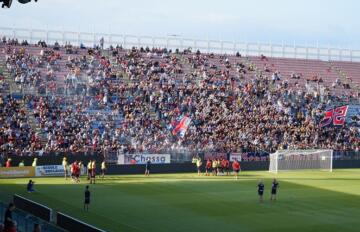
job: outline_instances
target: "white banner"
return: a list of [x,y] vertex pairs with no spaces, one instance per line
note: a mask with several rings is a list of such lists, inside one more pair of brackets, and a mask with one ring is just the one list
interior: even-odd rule
[[64,170],[62,165],[47,165],[43,166],[37,166],[35,170],[35,175],[38,176],[64,176]]
[[[37,166],[35,169],[35,176],[64,176],[64,170],[62,165],[46,165],[44,166]],[[81,171],[81,175],[83,175],[87,172],[85,172],[85,168],[82,168]],[[71,165],[67,166],[68,175],[70,175],[70,166]]]
[[230,153],[229,161],[232,162],[236,160],[240,162],[242,161],[242,158],[241,153],[232,153],[231,155]]
[[171,154],[120,154],[118,157],[118,164],[122,165],[123,164],[146,164],[146,163],[149,159],[151,163],[154,164],[166,164],[170,163],[171,156],[169,155]]

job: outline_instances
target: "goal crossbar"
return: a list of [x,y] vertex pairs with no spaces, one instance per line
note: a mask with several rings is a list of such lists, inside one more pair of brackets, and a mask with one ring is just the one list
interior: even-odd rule
[[274,153],[270,154],[269,172],[287,171],[312,169],[313,170],[323,170],[332,171],[333,161],[333,150],[281,150]]

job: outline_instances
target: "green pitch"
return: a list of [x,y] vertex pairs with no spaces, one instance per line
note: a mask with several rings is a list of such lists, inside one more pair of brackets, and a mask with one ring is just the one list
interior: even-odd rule
[[[83,211],[83,195],[84,187],[87,182],[84,178],[81,184],[75,184],[62,178],[35,178],[37,193],[29,194],[24,190],[27,179],[14,179],[0,180],[0,199],[7,201],[13,193],[19,194],[97,226],[108,231],[160,232],[181,231],[209,232],[214,231],[314,231],[359,231],[360,225],[360,170],[351,170],[336,170],[332,173],[324,172],[288,172],[275,175],[267,172],[243,172],[238,180],[225,176],[214,177],[198,176],[194,174],[161,174],[145,177],[141,175],[109,176],[102,180],[98,180],[96,185],[91,185],[92,200],[89,213]],[[278,178],[280,185],[277,202],[269,202],[270,183],[273,176]],[[259,204],[257,193],[257,183],[259,179],[263,179],[265,183],[265,203]]]

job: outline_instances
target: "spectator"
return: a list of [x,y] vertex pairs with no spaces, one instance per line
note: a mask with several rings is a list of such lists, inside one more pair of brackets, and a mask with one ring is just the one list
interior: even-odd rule
[[54,50],[59,51],[60,50],[60,46],[58,42],[56,41],[53,48]]
[[268,62],[268,59],[265,55],[261,54],[260,57],[261,61],[265,61]]
[[15,221],[13,221],[12,212],[15,208],[15,205],[13,203],[9,203],[9,204],[5,212],[4,219],[4,229],[5,231],[10,229],[14,227]]
[[104,40],[103,36],[100,40],[100,45],[101,49],[104,49]]
[[[100,152],[105,154],[121,150],[126,153],[149,152],[164,152],[177,150],[226,152],[263,150],[270,151],[289,148],[299,149],[316,148],[348,150],[359,148],[358,130],[354,130],[355,126],[347,125],[336,128],[330,127],[322,128],[318,126],[328,101],[337,101],[341,97],[332,93],[328,86],[323,89],[313,89],[311,84],[316,84],[322,81],[316,74],[314,80],[309,79],[306,90],[302,85],[306,81],[299,72],[291,74],[290,79],[282,79],[278,69],[271,76],[266,70],[273,72],[273,68],[262,62],[260,68],[255,63],[240,57],[192,52],[189,48],[175,56],[171,51],[161,48],[134,48],[127,50],[119,46],[111,47],[111,56],[104,56],[99,46],[76,53],[76,48],[68,43],[57,52],[52,49],[44,47],[32,53],[28,48],[19,49],[7,43],[5,50],[7,68],[19,86],[24,85],[33,88],[40,93],[54,93],[64,88],[64,94],[50,94],[46,96],[27,95],[24,99],[18,100],[11,97],[0,97],[0,122],[2,126],[0,133],[0,151],[21,154],[39,152]],[[178,135],[171,132],[186,114],[191,120],[186,133]],[[34,133],[28,122],[28,109],[34,117],[36,126],[42,133]],[[56,65],[66,73],[57,76]],[[356,93],[352,98],[348,92],[347,97],[358,100]],[[64,50],[70,54],[64,60]],[[261,158],[257,156],[250,156],[254,160]],[[338,134],[347,139],[338,139]],[[261,57],[265,63],[267,58]]]
[[33,232],[41,232],[41,228],[40,224],[34,224],[34,227]]

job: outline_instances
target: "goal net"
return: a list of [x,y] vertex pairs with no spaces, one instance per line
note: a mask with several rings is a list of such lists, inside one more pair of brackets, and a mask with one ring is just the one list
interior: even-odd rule
[[305,170],[307,169],[332,171],[333,151],[331,150],[280,150],[270,155],[270,160],[269,171],[272,172],[284,171],[299,170]]

